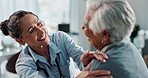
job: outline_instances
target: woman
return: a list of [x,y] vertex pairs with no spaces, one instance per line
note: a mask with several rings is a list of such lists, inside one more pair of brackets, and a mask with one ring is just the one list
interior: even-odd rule
[[[125,0],[88,0],[86,1],[87,9],[86,14],[84,18],[84,24],[82,27],[83,30],[85,35],[87,36],[90,43],[93,46],[97,49],[104,52],[108,55],[109,59],[105,62],[107,63],[102,63],[96,60],[95,59],[90,69],[91,71],[98,70],[111,70],[113,78],[148,78],[148,71],[143,59],[138,51],[134,45],[130,42],[129,38],[135,24],[135,22],[136,18],[134,13],[128,2]],[[83,59],[81,58],[81,60],[85,60]]]
[[[23,45],[27,44],[28,45],[20,54],[16,63],[16,71],[20,78],[65,78],[70,78],[69,67],[69,63],[70,59],[69,57],[73,58],[73,59],[77,64],[80,69],[84,68],[83,67],[83,65],[80,60],[80,57],[84,51],[82,48],[75,44],[71,38],[65,33],[61,32],[53,33],[53,34],[48,36],[44,23],[39,19],[37,15],[36,15],[31,12],[23,11],[22,10],[14,13],[9,17],[9,19],[1,23],[0,27],[4,35],[9,35],[13,38],[19,43]],[[90,65],[88,65],[80,74],[77,78],[84,77],[93,77],[97,75],[108,74],[106,75],[110,74],[109,71],[105,70],[100,70],[92,72],[89,72]],[[89,54],[86,55],[94,57],[93,55]],[[104,72],[102,73],[96,73],[100,71]],[[81,74],[85,72],[85,76]],[[112,77],[110,76],[106,77],[108,78]],[[88,59],[89,60],[92,58]]]

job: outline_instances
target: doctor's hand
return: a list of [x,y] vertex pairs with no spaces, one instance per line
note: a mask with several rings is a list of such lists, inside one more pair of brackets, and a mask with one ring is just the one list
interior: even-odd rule
[[95,58],[103,63],[107,62],[106,61],[107,58],[108,60],[108,56],[103,52],[91,51],[88,50],[84,53],[83,53],[80,59],[82,61],[83,65],[87,65]]
[[110,75],[110,71],[108,70],[96,70],[91,72],[90,69],[91,66],[93,61],[87,65],[88,66],[84,68],[84,70],[75,78],[114,78]]

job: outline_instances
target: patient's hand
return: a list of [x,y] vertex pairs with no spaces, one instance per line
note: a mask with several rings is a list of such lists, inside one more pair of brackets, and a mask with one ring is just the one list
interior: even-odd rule
[[91,51],[87,50],[89,51],[87,51],[84,53],[83,54],[80,59],[84,65],[88,65],[92,60],[93,59],[95,58],[103,63],[107,62],[106,61],[107,58],[108,60],[108,56],[103,52]]

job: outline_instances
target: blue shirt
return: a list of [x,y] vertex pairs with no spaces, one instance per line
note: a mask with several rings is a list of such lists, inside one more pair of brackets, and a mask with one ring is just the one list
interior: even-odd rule
[[91,71],[98,70],[110,70],[111,72],[111,76],[112,74],[113,78],[148,78],[148,70],[144,61],[141,55],[133,44],[129,41],[130,42],[123,43],[116,45],[118,44],[110,44],[103,48],[102,51],[106,53],[107,54],[109,58],[107,59],[106,63],[102,63],[99,61],[95,59],[95,60],[92,65],[90,69]]
[[[49,76],[48,78],[60,78],[60,72],[65,77],[70,78],[69,67],[70,57],[72,58],[74,62],[76,62],[79,68],[82,69],[83,67],[83,66],[80,60],[81,55],[83,54],[84,50],[75,43],[71,38],[71,37],[66,34],[67,33],[62,32],[58,31],[60,32],[55,33],[50,36],[49,35],[50,41],[49,48],[51,60],[49,64],[46,59],[42,56],[37,54],[28,46],[21,52],[16,63],[16,68],[17,74],[18,74],[20,78],[47,78],[47,76]],[[38,69],[39,68],[41,69]]]

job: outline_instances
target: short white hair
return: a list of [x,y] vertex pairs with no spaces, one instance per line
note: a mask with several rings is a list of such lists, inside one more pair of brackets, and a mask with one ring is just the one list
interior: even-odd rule
[[129,38],[132,32],[135,25],[136,19],[135,14],[133,10],[129,4],[126,0],[86,0],[87,11],[88,10],[95,10],[94,14],[90,17],[92,18],[89,23],[90,30],[91,28],[93,31],[98,33],[104,30],[106,30],[110,32],[110,40],[114,43],[123,42],[121,41],[126,41],[128,39],[129,41]]

